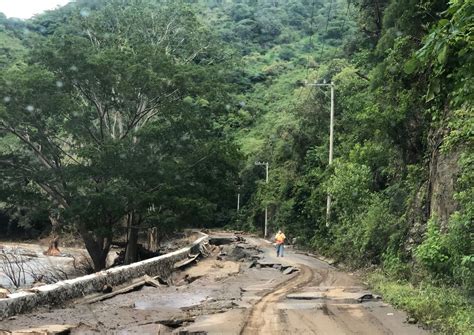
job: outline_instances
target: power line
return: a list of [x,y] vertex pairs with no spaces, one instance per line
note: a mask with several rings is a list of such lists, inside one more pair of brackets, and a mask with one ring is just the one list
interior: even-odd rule
[[[346,13],[345,13],[341,29],[341,33],[344,34],[344,30],[345,26],[348,16],[350,8],[351,2],[351,0],[348,0],[347,3]],[[337,48],[336,48],[333,53],[332,58],[334,58],[337,51]]]
[[[314,10],[315,0],[313,0],[312,4],[311,19],[311,28],[310,45],[312,48],[312,38],[314,34],[313,30]],[[326,34],[328,29],[330,19],[330,15],[332,10],[333,2],[335,0],[331,0],[327,16],[325,31]],[[307,64],[306,74],[306,78],[308,78],[309,74],[309,63],[310,55],[308,55]],[[322,58],[322,54],[324,51],[324,43],[320,43],[321,47],[320,51],[320,58]],[[301,89],[298,95],[297,100],[298,102],[302,94],[303,90],[304,89]],[[310,93],[309,91],[308,96],[311,95],[311,91]],[[317,51],[314,53],[317,54]]]
[[[313,0],[312,3],[311,12],[310,29],[310,33],[309,44],[310,48],[308,52],[306,66],[306,73],[305,77],[308,78],[309,74],[309,67],[310,69],[309,62],[310,64],[311,51],[313,50],[313,46],[314,26],[314,18],[315,0]],[[301,89],[295,101],[299,101],[301,97],[303,90],[304,89]]]
[[313,50],[313,46],[314,26],[314,16],[315,0],[313,0],[312,3],[311,15],[310,26],[310,36],[309,41],[310,49],[307,57],[306,70],[306,77],[308,77],[309,71],[309,67],[310,57],[311,53],[309,53]]
[[[310,28],[311,33],[309,41],[310,45],[310,52],[313,47],[314,25],[314,16],[315,0],[313,0],[312,3],[311,15]],[[327,14],[325,29],[324,30],[324,34],[328,34],[327,33],[331,18],[331,14],[333,11],[334,0],[331,0]],[[351,0],[348,0],[346,10],[343,21],[342,25],[341,30],[344,31],[348,16],[351,4]],[[322,59],[323,54],[325,49],[325,44],[321,40],[319,52],[320,55],[319,60]],[[306,68],[306,78],[308,79],[309,74],[309,70],[310,54],[308,54]],[[296,100],[299,101],[303,93],[303,89],[301,89]],[[331,58],[334,58],[337,51],[337,49],[335,49],[333,54]],[[311,96],[311,89],[307,97]],[[318,53],[316,50],[316,54]]]
[[[327,18],[325,30],[325,33],[323,34],[327,34],[330,18],[331,13],[333,4],[333,0],[331,0],[329,7]],[[322,57],[322,55],[324,51],[325,45],[324,43],[321,43],[322,47],[321,46],[320,60]]]

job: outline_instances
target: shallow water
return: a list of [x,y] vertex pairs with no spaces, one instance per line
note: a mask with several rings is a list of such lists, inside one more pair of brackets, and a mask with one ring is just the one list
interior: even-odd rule
[[159,296],[154,296],[154,300],[149,298],[136,301],[134,305],[135,309],[143,310],[167,308],[179,308],[188,307],[201,304],[208,297],[208,292],[180,292],[178,291],[176,292],[160,294]]
[[35,244],[7,245],[3,244],[0,253],[0,285],[11,290],[15,287],[10,279],[8,274],[12,275],[19,279],[22,288],[31,286],[36,280],[43,276],[42,282],[48,283],[63,279],[73,278],[76,271],[73,266],[74,259],[71,255],[64,257],[55,257],[43,255],[43,247]]

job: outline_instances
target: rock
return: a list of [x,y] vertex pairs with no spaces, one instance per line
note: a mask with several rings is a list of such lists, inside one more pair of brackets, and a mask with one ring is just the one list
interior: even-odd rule
[[370,293],[366,293],[364,294],[358,298],[357,299],[358,302],[361,303],[367,301],[376,300],[381,299],[381,296],[377,295],[374,295]]
[[417,320],[415,318],[411,317],[407,319],[407,323],[412,324],[416,324],[417,322]]
[[231,260],[239,261],[240,260],[249,257],[249,254],[244,249],[240,248],[233,248],[229,253],[228,255]]
[[372,294],[368,293],[366,294],[364,294],[358,298],[357,297],[357,301],[361,303],[361,302],[373,300],[374,298],[374,296]]
[[106,284],[102,287],[101,292],[104,293],[111,293],[113,289],[111,285]]
[[184,325],[185,324],[191,323],[195,321],[195,318],[185,318],[181,319],[177,318],[171,318],[173,319],[168,319],[160,320],[156,323],[158,323],[162,324],[168,327],[174,328],[178,328]]
[[184,281],[188,284],[189,284],[200,278],[202,277],[198,275],[199,276],[189,276],[187,273],[184,278]]

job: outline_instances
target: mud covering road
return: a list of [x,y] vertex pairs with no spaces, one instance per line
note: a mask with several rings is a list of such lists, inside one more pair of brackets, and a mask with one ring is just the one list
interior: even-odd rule
[[[78,334],[277,334],[429,334],[416,325],[406,323],[407,317],[405,313],[396,310],[369,292],[352,276],[314,258],[287,250],[284,258],[277,258],[271,244],[261,239],[246,236],[232,243],[214,246],[210,255],[201,259],[195,264],[175,273],[172,284],[168,286],[154,287],[145,286],[139,290],[116,296],[110,299],[90,304],[79,301],[66,304],[61,308],[51,310],[44,308],[30,314],[17,316],[12,319],[0,321],[0,327],[7,335],[17,331],[56,325],[71,325],[69,333]],[[233,237],[227,234],[220,234],[225,237]]]
[[[265,294],[249,311],[241,334],[408,334],[428,334],[428,332],[415,325],[406,324],[407,317],[405,313],[396,310],[368,291],[349,274],[339,271],[325,263],[310,257],[288,251],[283,259],[273,256],[274,250],[264,247],[266,259],[274,261],[279,260],[283,264],[297,267],[301,270],[296,273],[284,283]],[[259,240],[253,240],[254,244]]]

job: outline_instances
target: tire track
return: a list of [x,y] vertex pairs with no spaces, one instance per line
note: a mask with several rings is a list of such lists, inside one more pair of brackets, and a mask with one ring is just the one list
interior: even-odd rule
[[242,335],[269,334],[275,334],[286,333],[287,326],[284,319],[283,321],[277,307],[277,303],[288,294],[311,282],[314,278],[314,274],[312,269],[304,265],[298,265],[300,271],[294,276],[279,285],[271,291],[265,294],[250,310],[248,316],[240,333]]

